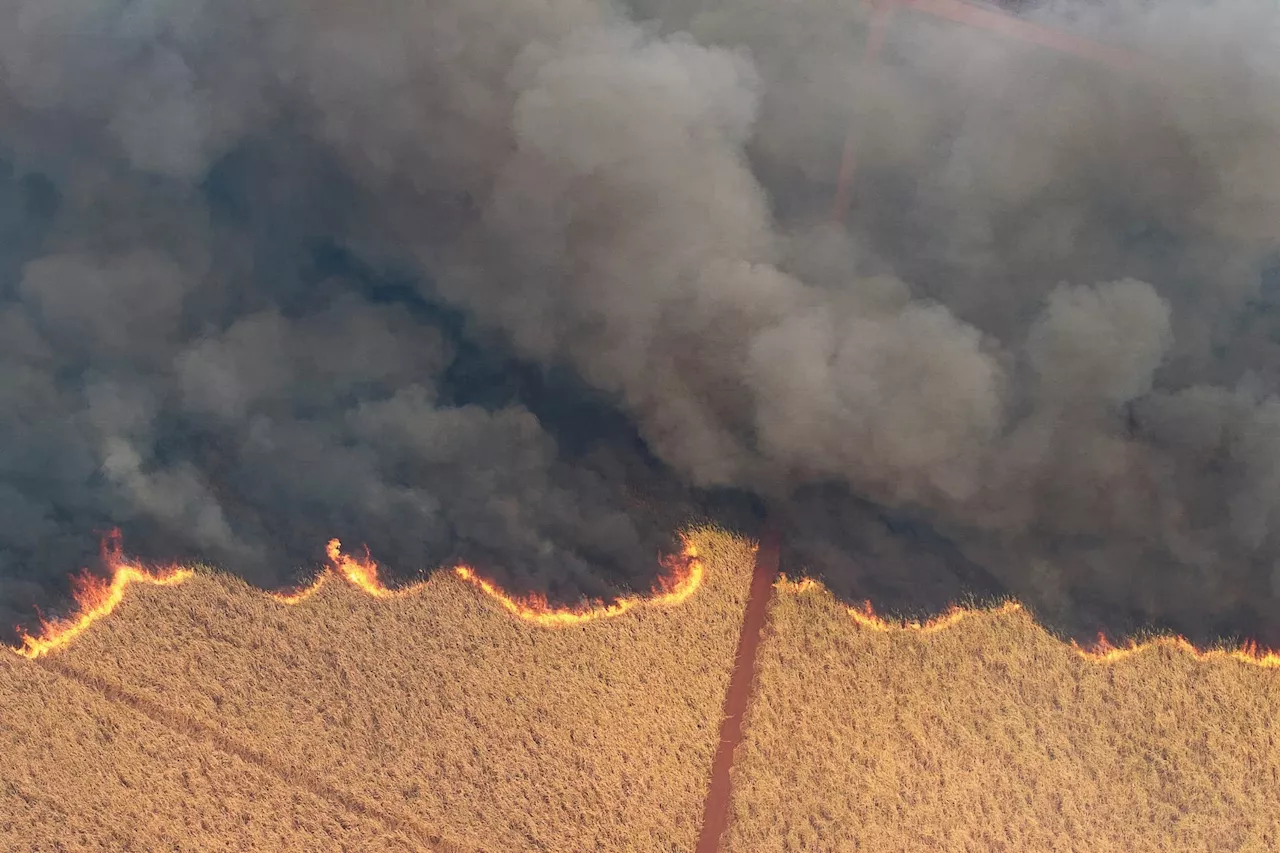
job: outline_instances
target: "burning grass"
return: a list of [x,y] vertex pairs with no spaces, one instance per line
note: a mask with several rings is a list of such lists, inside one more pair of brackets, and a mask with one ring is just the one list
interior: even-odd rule
[[1206,661],[1171,640],[1099,662],[1049,635],[1015,604],[905,629],[841,604],[820,587],[790,584],[776,595],[760,656],[756,691],[735,770],[733,818],[727,837],[729,851],[865,850],[880,853],[939,851],[1054,853],[1072,851],[1233,851],[1251,853],[1280,850],[1280,671],[1224,653]]
[[[176,586],[132,585],[114,612],[53,653],[30,661],[9,654],[0,673],[0,729],[26,743],[0,770],[0,849],[30,849],[29,839],[43,839],[48,849],[112,848],[161,849],[180,844],[201,849],[396,849],[395,838],[408,838],[411,849],[581,851],[693,848],[752,563],[751,548],[723,534],[701,530],[692,537],[706,571],[696,595],[688,592],[689,574],[670,579],[656,601],[581,623],[549,628],[522,619],[472,580],[440,571],[409,595],[374,598],[348,584],[328,583],[292,607],[226,576],[200,572]],[[204,811],[220,816],[233,789],[248,803],[263,778],[262,791],[281,790],[282,803],[263,793],[261,813],[270,824],[255,843],[225,842],[219,821],[199,822]],[[244,783],[219,780],[180,796],[173,780],[210,772],[214,764]],[[134,761],[137,754],[151,763],[125,779],[108,770],[84,778],[83,766]],[[81,696],[67,712],[52,690]],[[247,818],[239,838],[258,832]],[[364,831],[379,831],[392,841],[372,840]]]

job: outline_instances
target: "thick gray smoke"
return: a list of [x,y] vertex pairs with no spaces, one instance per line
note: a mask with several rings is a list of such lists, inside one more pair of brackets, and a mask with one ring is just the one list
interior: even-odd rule
[[[753,493],[774,509],[793,556],[846,594],[989,586],[1015,593],[1064,627],[1154,621],[1202,636],[1240,631],[1278,639],[1280,470],[1275,240],[1280,218],[1280,13],[1263,1],[1039,7],[1032,15],[1136,51],[1155,72],[1124,75],[899,10],[879,67],[861,64],[867,9],[826,0],[636,0],[627,8],[597,0],[392,2],[0,0],[0,236],[3,517],[0,600],[19,608],[79,560],[98,529],[123,526],[130,551],[212,561],[267,583],[282,581],[338,534],[405,570],[465,558],[517,583],[568,595],[642,583],[675,516],[696,510],[708,488]],[[859,168],[848,222],[827,217],[846,129],[857,131]]]

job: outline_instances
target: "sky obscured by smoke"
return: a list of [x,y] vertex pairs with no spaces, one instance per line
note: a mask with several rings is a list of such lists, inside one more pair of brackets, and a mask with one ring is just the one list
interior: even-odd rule
[[[570,597],[647,584],[674,525],[722,492],[755,497],[781,523],[793,566],[822,573],[842,595],[881,593],[907,607],[975,588],[1012,592],[1067,629],[1154,622],[1199,636],[1241,632],[1280,642],[1280,435],[1277,228],[1280,224],[1280,11],[1261,1],[1041,5],[1026,14],[1139,52],[1156,72],[1125,76],[903,10],[895,15],[880,67],[860,63],[867,9],[847,2],[736,0],[333,2],[2,0],[0,13],[0,601],[18,620],[91,554],[99,530],[120,525],[128,550],[150,558],[204,559],[266,584],[283,583],[317,560],[329,536],[362,543],[402,574],[463,558],[510,583]],[[844,225],[829,221],[832,184],[849,126],[860,143],[854,204]]]

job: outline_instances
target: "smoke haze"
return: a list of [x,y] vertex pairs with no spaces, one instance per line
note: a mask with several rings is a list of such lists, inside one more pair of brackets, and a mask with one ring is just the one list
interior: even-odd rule
[[[849,2],[734,0],[332,2],[0,0],[0,602],[15,623],[55,601],[67,572],[87,563],[102,529],[121,526],[128,551],[153,559],[205,560],[272,586],[314,567],[329,536],[362,543],[400,574],[463,559],[512,586],[569,598],[646,586],[675,526],[691,516],[768,507],[787,537],[789,568],[820,573],[842,596],[874,595],[898,607],[935,607],[964,592],[1016,594],[1067,632],[1158,623],[1201,638],[1243,633],[1280,645],[1280,404],[1279,400],[1280,12],[1264,1],[1038,5],[1026,15],[1133,51],[1153,73],[1123,74],[899,9],[879,66],[861,63],[867,8]],[[859,165],[848,221],[829,221],[832,187],[848,128],[855,127]]]

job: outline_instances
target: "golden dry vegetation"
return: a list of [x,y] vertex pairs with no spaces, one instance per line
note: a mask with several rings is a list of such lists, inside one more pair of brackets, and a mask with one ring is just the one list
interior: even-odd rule
[[957,853],[1142,853],[1146,851],[1272,853],[1280,849],[1280,673],[1232,661],[1200,662],[1174,649],[1158,648],[1112,663],[1089,662],[1038,626],[1025,611],[977,615],[936,633],[881,632],[859,627],[841,604],[820,587],[775,594],[758,663],[757,685],[735,767],[733,815],[725,849],[738,853],[777,851]]
[[338,849],[339,840],[348,849],[411,851],[417,848],[404,833],[372,817],[337,806],[324,797],[197,736],[157,724],[138,710],[107,698],[91,688],[10,655],[2,655],[0,667],[0,849],[17,853],[44,851],[153,851],[197,848],[212,851],[277,851],[293,849]]
[[132,587],[119,609],[64,649],[33,662],[8,654],[0,668],[0,723],[5,750],[0,772],[0,850],[290,850],[677,851],[694,846],[750,574],[752,549],[740,540],[705,531],[694,536],[708,571],[704,588],[677,608],[639,607],[618,617],[553,630],[521,623],[453,573],[437,573],[416,596],[378,601],[336,582],[296,606],[282,604],[228,576],[204,573],[176,588]]

